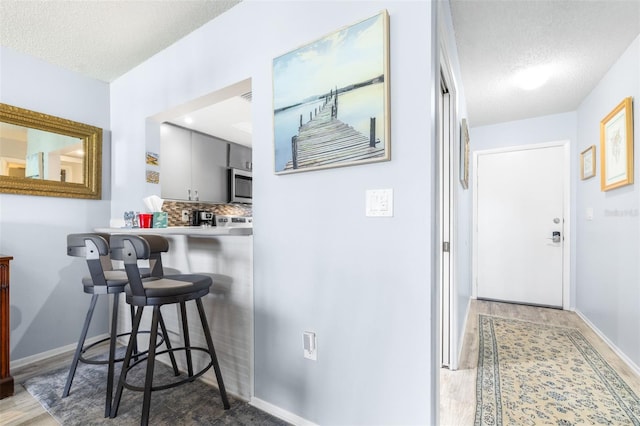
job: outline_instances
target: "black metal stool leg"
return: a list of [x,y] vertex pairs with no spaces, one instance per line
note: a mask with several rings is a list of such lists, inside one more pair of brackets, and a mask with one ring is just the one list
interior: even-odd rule
[[98,296],[97,294],[93,294],[90,304],[77,346],[67,379],[65,387],[63,393],[62,397],[68,397],[72,383],[77,367],[78,363],[84,344],[93,313],[97,302]]
[[188,374],[189,378],[193,376],[193,366],[192,361],[190,340],[188,328],[188,323],[187,319],[186,306],[185,302],[180,302],[180,309],[181,313],[183,330],[185,346],[186,350],[185,351],[187,362]]
[[[138,353],[139,353],[137,345],[137,337],[135,338],[132,336],[129,337],[134,340],[133,347],[134,361],[138,361]],[[132,323],[132,325],[134,320],[135,314],[135,309],[133,305],[130,305],[130,314]]]
[[[143,409],[141,423],[141,425],[148,425],[150,408],[153,377],[155,362],[156,345],[150,344],[148,353],[146,374],[144,386]],[[152,320],[150,336],[150,342],[155,342],[157,338],[159,318],[159,314],[160,306],[154,306]]]
[[159,312],[159,324],[164,338],[165,344],[167,348],[172,365],[175,377],[176,376],[180,375],[179,369],[178,369],[174,353],[171,351],[172,347],[167,329],[163,318],[161,312]]
[[212,361],[220,393],[223,403],[225,409],[229,409],[230,405],[228,399],[221,372],[212,339],[210,331],[204,311],[201,298],[197,298],[196,302],[204,333],[206,338],[208,347]]
[[[115,418],[116,417],[124,386],[128,369],[130,365],[133,348],[135,345],[134,340],[130,340],[128,344],[119,379],[118,384],[111,408],[110,417]],[[137,335],[140,324],[143,311],[143,307],[139,307],[135,315],[132,326],[131,337],[132,339]],[[154,345],[150,345],[152,348]]]
[[117,336],[117,327],[118,309],[119,299],[118,294],[114,294],[113,300],[114,300],[113,304],[111,328],[111,335],[109,349],[108,369],[105,411],[104,417],[109,417],[111,409],[113,386],[114,376],[115,352]]

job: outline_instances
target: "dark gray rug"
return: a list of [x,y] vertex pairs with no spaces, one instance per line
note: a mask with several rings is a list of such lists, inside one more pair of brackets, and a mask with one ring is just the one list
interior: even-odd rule
[[[69,368],[64,368],[27,380],[23,385],[61,425],[139,425],[142,411],[142,393],[124,389],[117,417],[113,419],[104,418],[106,387],[106,365],[95,365],[79,363],[69,396],[65,398],[61,398]],[[149,424],[156,425],[251,425],[280,426],[289,424],[244,402],[230,398],[231,409],[224,411],[219,391],[199,380],[173,388],[152,392]],[[161,363],[156,363],[156,373],[154,377],[154,384],[175,381],[171,368]],[[128,382],[142,385],[144,374],[144,362],[130,372]],[[119,375],[119,364],[116,369],[116,382]]]

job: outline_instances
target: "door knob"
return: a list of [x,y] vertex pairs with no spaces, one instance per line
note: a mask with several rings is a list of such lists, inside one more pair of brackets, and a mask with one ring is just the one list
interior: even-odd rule
[[550,239],[555,243],[560,243],[561,241],[561,233],[558,231],[553,231],[552,233],[552,237],[548,239]]

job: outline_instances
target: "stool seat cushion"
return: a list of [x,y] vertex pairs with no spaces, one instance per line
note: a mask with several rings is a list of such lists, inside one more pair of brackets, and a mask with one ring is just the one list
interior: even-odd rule
[[[124,287],[128,282],[127,274],[123,271],[104,271],[104,274],[107,287],[120,287],[124,288]],[[88,276],[82,278],[82,283],[86,290],[90,288],[95,287],[92,277]]]
[[[204,275],[190,274],[180,275],[172,275],[161,278],[146,278],[142,280],[146,297],[151,298],[173,297],[186,296],[199,294],[208,291],[212,283],[212,279],[208,276]],[[132,296],[130,285],[127,285],[125,289],[128,296]]]
[[110,280],[117,281],[121,280],[128,281],[128,278],[125,270],[105,270],[104,273],[106,280]]
[[[128,278],[125,270],[105,270],[104,274],[107,286],[108,287],[124,287],[128,282]],[[82,278],[83,286],[87,289],[93,287],[94,285],[93,279],[89,276]],[[150,268],[140,268],[141,277],[146,278],[150,276]]]
[[[110,279],[128,279],[126,273],[125,269],[118,269],[114,270],[109,270],[105,271],[105,278]],[[147,278],[151,276],[151,268],[142,267],[138,269],[142,278]],[[113,274],[108,276],[107,273]]]

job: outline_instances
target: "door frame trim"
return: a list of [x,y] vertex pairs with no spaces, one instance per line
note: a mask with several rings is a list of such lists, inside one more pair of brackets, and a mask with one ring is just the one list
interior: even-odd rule
[[564,237],[563,241],[562,278],[562,292],[563,296],[562,307],[564,310],[568,310],[572,307],[571,292],[571,242],[572,238],[571,229],[571,167],[570,144],[570,140],[560,140],[544,143],[524,145],[520,145],[476,151],[473,152],[473,188],[472,259],[472,298],[477,300],[477,272],[478,268],[477,261],[477,241],[478,237],[477,234],[478,178],[477,174],[479,157],[483,155],[531,150],[553,147],[563,147],[563,181],[564,190],[563,205],[563,213],[564,217],[563,232]]
[[[443,323],[442,318],[444,301],[448,302],[448,363],[447,367],[451,370],[457,370],[460,353],[459,343],[464,336],[458,336],[458,325],[456,320],[458,309],[456,301],[457,289],[456,273],[457,253],[457,199],[458,189],[456,177],[458,175],[456,149],[459,136],[458,86],[452,70],[447,48],[442,42],[439,49],[438,84],[438,90],[441,90],[441,82],[444,82],[449,94],[448,129],[440,129],[443,125],[441,115],[436,121],[438,128],[437,135],[438,139],[436,155],[438,164],[437,177],[437,191],[438,203],[436,216],[438,233],[436,255],[437,259],[438,295],[438,321],[439,343],[438,354],[442,362],[443,346]],[[448,169],[449,175],[446,180],[449,187],[448,199],[444,199],[442,192],[442,186],[445,180],[441,163],[443,143],[448,143]],[[444,226],[442,212],[444,202],[448,204],[449,249],[448,256],[443,251],[443,238]],[[442,294],[443,274],[443,269],[445,261],[449,270],[448,275],[448,298]],[[445,133],[448,137],[446,141],[440,139]]]

